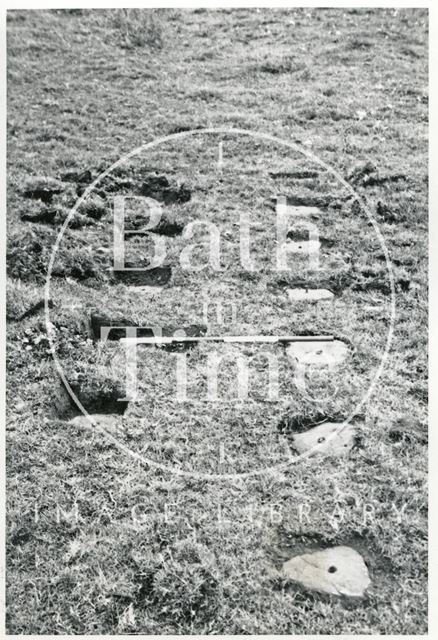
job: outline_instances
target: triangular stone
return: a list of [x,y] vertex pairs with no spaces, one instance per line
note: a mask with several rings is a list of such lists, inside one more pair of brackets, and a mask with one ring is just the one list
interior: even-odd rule
[[307,589],[330,594],[354,597],[362,597],[365,591],[371,583],[367,567],[361,555],[351,547],[339,546],[298,556],[292,558],[283,564],[283,571],[286,577],[300,584]]

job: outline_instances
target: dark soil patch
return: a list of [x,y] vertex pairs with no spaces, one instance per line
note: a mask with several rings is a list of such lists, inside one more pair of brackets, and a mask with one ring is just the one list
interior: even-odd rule
[[203,129],[203,127],[199,125],[175,125],[169,129],[169,135],[188,131],[197,130]]
[[162,286],[166,284],[170,281],[172,274],[172,266],[162,266],[146,270],[130,271],[113,271],[113,277],[117,282],[121,282],[127,285],[136,286]]
[[37,223],[50,224],[55,224],[57,215],[57,208],[42,207],[39,211],[26,212],[21,214],[21,220],[29,222]]
[[176,187],[171,186],[166,176],[160,175],[153,175],[144,180],[140,188],[141,195],[152,198],[167,205],[177,203],[181,204],[187,202],[191,199],[191,191],[183,185]]
[[399,216],[386,204],[378,200],[376,211],[380,218],[385,222],[390,224],[395,223],[399,220]]
[[[29,281],[43,282],[46,277],[50,258],[56,238],[55,230],[36,226],[31,229],[19,230],[10,236],[7,249],[7,272],[9,277]],[[70,277],[81,281],[89,279],[102,281],[108,277],[108,257],[94,252],[86,238],[76,236],[74,232],[66,231],[62,242],[58,250],[52,272],[53,277]]]
[[85,170],[81,172],[77,171],[69,171],[60,175],[61,181],[68,182],[77,183],[90,184],[93,179],[92,174],[90,170]]
[[284,56],[277,60],[267,60],[261,64],[253,67],[254,71],[258,71],[274,75],[298,72],[298,71],[302,71],[306,68],[303,62],[298,60],[292,56]]
[[[390,261],[393,265],[398,266],[407,267],[411,267],[415,265],[417,260],[416,257],[408,254],[403,255],[402,254],[395,256],[390,256]],[[386,262],[386,257],[383,252],[375,255],[376,260],[378,260],[382,262]]]
[[[286,203],[288,206],[307,207],[315,207],[324,210],[329,208],[336,209],[341,209],[343,205],[343,200],[347,200],[352,196],[347,196],[344,198],[337,197],[329,194],[327,195],[312,195],[308,194],[304,195],[290,194],[286,196]],[[267,204],[270,208],[275,210],[277,205],[277,197],[267,199]]]
[[47,204],[51,203],[54,196],[61,194],[64,190],[64,185],[55,179],[45,178],[37,178],[35,179],[30,179],[23,190],[24,197],[40,200]]
[[352,184],[363,187],[374,186],[379,186],[388,183],[394,183],[402,180],[405,181],[409,178],[404,174],[394,174],[380,175],[376,166],[372,162],[368,162],[355,168],[346,179]]
[[351,173],[347,176],[347,180],[352,184],[358,184],[360,183],[369,176],[377,173],[377,166],[370,162],[365,162],[367,163],[359,165],[353,169]]
[[[111,174],[104,177],[93,190],[93,194],[104,199],[115,193],[130,194],[135,193],[142,196],[152,198],[167,205],[172,204],[181,204],[187,202],[191,199],[191,191],[184,185],[172,185],[166,176],[157,174],[136,175],[132,177],[123,174],[119,175],[116,171]],[[78,182],[76,189],[77,195],[81,197],[89,183]]]
[[[93,195],[98,196],[104,199],[108,198],[109,194],[120,193],[131,193],[136,190],[136,182],[132,179],[111,174],[102,179],[92,191]],[[81,197],[89,185],[87,182],[77,183],[76,190],[77,195]]]
[[393,174],[391,175],[370,175],[365,177],[362,183],[362,187],[373,186],[379,186],[387,183],[391,183],[402,181],[407,181],[409,177],[404,174]]
[[52,276],[61,278],[70,277],[76,280],[81,281],[91,280],[96,281],[103,281],[106,276],[105,271],[106,265],[98,260],[90,253],[78,251],[61,254],[56,261],[52,271]]
[[[361,291],[365,292],[372,291],[377,291],[385,295],[390,295],[391,291],[391,285],[388,276],[380,276],[366,275],[362,274],[362,276],[358,276],[355,283],[352,288],[353,291]],[[397,292],[404,292],[409,291],[411,284],[410,278],[400,277],[395,279],[395,288]]]
[[184,228],[184,225],[178,222],[163,216],[157,225],[151,229],[147,229],[143,230],[143,227],[148,223],[144,216],[138,214],[134,216],[127,215],[125,218],[125,224],[127,229],[129,226],[129,233],[131,237],[137,235],[142,235],[145,233],[153,233],[170,237],[180,236]]
[[[24,212],[20,216],[22,221],[42,224],[59,225],[65,221],[69,214],[71,209],[64,206],[60,203],[53,202],[52,205],[46,205],[40,202],[41,206],[36,209]],[[102,199],[96,196],[81,204],[78,210],[69,222],[69,229],[79,229],[85,226],[90,226],[96,221],[100,219],[107,213],[107,209]]]
[[29,542],[33,537],[31,530],[27,527],[23,526],[19,526],[21,527],[16,528],[12,534],[9,541],[11,545],[16,546],[22,546]]
[[49,251],[46,245],[47,241],[47,237],[43,237],[41,230],[32,230],[18,231],[10,236],[7,249],[7,272],[9,277],[25,280],[36,279],[42,279],[42,275],[46,273],[49,259]]
[[332,416],[327,416],[326,414],[319,412],[314,413],[305,415],[298,415],[291,416],[287,415],[282,417],[277,426],[279,432],[283,435],[302,433],[324,422],[341,422],[346,418],[340,415]]
[[[22,314],[18,319],[18,321],[21,321],[36,314],[41,310],[44,309],[45,304],[45,300],[43,299],[33,305]],[[48,301],[48,305],[51,310],[54,306],[53,300],[49,299]]]
[[[124,399],[126,395],[126,390],[122,384],[112,379],[96,375],[94,371],[90,371],[89,375],[81,374],[74,377],[67,375],[67,379],[73,392],[85,409],[90,414],[112,414],[123,415],[128,406],[129,401]],[[65,419],[70,419],[75,416],[82,415],[81,411],[62,383],[61,383],[56,393],[54,402],[55,410],[59,417]]]
[[281,568],[282,564],[288,560],[293,556],[312,552],[330,546],[334,546],[333,541],[327,536],[318,532],[311,532],[307,533],[290,531],[286,529],[284,525],[279,525],[277,532],[275,547],[272,554],[269,554],[273,560],[277,569]]
[[[295,242],[306,242],[310,240],[310,232],[304,226],[300,228],[298,224],[297,227],[291,230],[287,234],[286,238]],[[323,247],[329,248],[335,246],[336,240],[322,236],[318,236],[318,240]]]
[[400,419],[398,423],[389,430],[387,436],[389,441],[394,444],[415,444],[428,445],[428,433],[427,426],[422,426],[420,422],[407,419]]
[[85,216],[94,220],[99,220],[107,213],[107,208],[104,201],[100,197],[96,196],[92,196],[80,205],[78,210],[81,215]]
[[286,178],[297,179],[304,179],[317,178],[319,174],[317,171],[305,170],[300,171],[288,171],[270,172],[269,174],[271,178],[276,179],[282,179]]
[[[156,335],[169,336],[173,336],[176,330],[183,330],[186,336],[193,337],[199,337],[207,334],[207,327],[203,325],[194,324],[182,327],[171,326],[155,327],[147,327],[134,322],[128,318],[123,317],[117,318],[112,318],[92,312],[90,319],[90,329],[93,340],[97,341],[101,339],[102,331],[100,330],[111,327],[106,339],[112,341],[117,341],[126,337],[126,327],[137,327],[137,337],[153,338]],[[170,350],[188,349],[197,343],[187,343],[177,343],[173,345],[163,345],[159,347]]]

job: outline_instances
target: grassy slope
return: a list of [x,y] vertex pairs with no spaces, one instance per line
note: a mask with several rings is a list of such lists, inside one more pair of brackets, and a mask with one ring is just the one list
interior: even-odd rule
[[[18,218],[30,203],[20,195],[25,181],[31,175],[56,176],[71,165],[96,172],[140,144],[180,127],[232,126],[270,133],[284,139],[311,143],[314,152],[346,176],[358,162],[373,161],[381,174],[403,174],[406,178],[362,190],[374,212],[379,200],[388,206],[393,218],[377,217],[394,262],[397,285],[397,322],[391,359],[362,424],[364,446],[345,461],[327,459],[301,463],[278,475],[220,484],[184,479],[140,466],[91,433],[47,418],[56,382],[54,367],[42,348],[24,351],[25,331],[39,332],[38,317],[11,326],[9,350],[9,631],[15,633],[189,632],[206,633],[418,633],[426,631],[426,333],[427,134],[426,15],[423,11],[254,11],[159,12],[143,46],[122,48],[122,27],[107,13],[38,12],[11,14],[9,25],[9,226],[12,236],[31,226]],[[146,156],[144,162],[193,187],[193,201],[175,214],[197,217],[203,209],[225,228],[235,205],[250,206],[262,226],[270,214],[266,202],[276,191],[336,193],[343,205],[322,222],[322,235],[340,242],[340,256],[329,268],[329,276],[354,263],[356,276],[367,269],[380,273],[382,262],[363,215],[352,221],[350,203],[322,178],[309,182],[271,181],[265,169],[283,169],[287,159],[273,161],[267,149],[257,150],[264,170],[250,161],[255,150],[248,141],[235,143],[223,183],[198,157],[197,143],[190,141],[175,163],[173,154]],[[148,416],[148,439],[135,428],[135,410],[128,413],[123,438],[158,461],[217,472],[218,433],[241,471],[277,459],[284,443],[275,426],[280,416],[262,405],[233,419],[224,411],[212,411],[208,423],[172,426],[172,408],[145,381],[143,392],[161,407],[158,425]],[[352,374],[339,376],[340,393],[320,406],[324,412],[347,412],[383,346],[388,323],[388,299],[382,291],[346,292],[330,318],[308,309],[289,319],[279,291],[264,293],[269,274],[264,271],[250,284],[231,269],[227,281],[247,302],[247,317],[233,329],[269,325],[251,292],[254,285],[263,302],[284,311],[281,329],[329,329],[358,342]],[[352,604],[303,594],[272,576],[272,566],[312,543],[351,542],[367,556],[374,581],[366,601]],[[99,289],[57,281],[53,295],[60,308],[79,299],[85,307],[116,308],[119,298],[104,285]],[[19,308],[40,295],[41,286],[31,282],[21,287],[11,281],[11,302]],[[77,525],[55,521],[55,503],[68,507],[77,500],[82,518]],[[175,282],[195,295],[206,274],[190,280],[179,271]],[[292,396],[287,415],[307,415],[311,410],[302,399]],[[73,356],[93,363],[96,352],[80,342]],[[150,516],[135,529],[130,515],[136,503]],[[158,312],[171,320],[173,300],[181,304],[180,290],[169,290],[167,310]],[[101,355],[100,368],[118,362],[118,346]],[[269,250],[269,231],[262,229],[256,250],[261,257]],[[283,524],[270,520],[269,504],[282,505]],[[132,312],[149,321],[153,314],[138,300]],[[101,246],[95,230],[71,232]],[[164,521],[165,504],[176,504],[177,519]],[[154,365],[166,377],[166,358],[153,353]],[[364,306],[382,303],[382,310],[373,317],[363,313]],[[396,443],[388,435],[392,427],[409,434]],[[182,321],[190,317],[189,295],[180,310]],[[163,48],[154,47],[154,36],[162,30]],[[355,310],[353,328],[345,316],[345,308]],[[300,505],[311,509],[300,524]],[[35,501],[39,506],[39,522],[33,523]],[[218,525],[218,505],[227,519]],[[110,233],[110,219],[98,230]],[[201,356],[194,353],[192,360],[197,367]],[[117,295],[128,296],[122,285]]]

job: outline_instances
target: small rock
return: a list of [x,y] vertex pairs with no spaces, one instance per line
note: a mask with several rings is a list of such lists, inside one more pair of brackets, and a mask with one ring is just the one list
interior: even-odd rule
[[315,302],[323,300],[329,300],[333,299],[334,295],[332,292],[326,289],[314,289],[298,288],[296,289],[289,289],[288,292],[289,300],[292,302],[302,301],[309,302]]
[[24,401],[19,398],[18,398],[16,403],[15,405],[15,409],[17,412],[21,412],[26,408],[26,404]]
[[297,556],[292,558],[283,564],[283,571],[286,577],[300,584],[307,589],[340,596],[363,597],[365,591],[371,583],[367,567],[361,555],[351,547],[340,546]]
[[333,422],[326,422],[310,429],[304,432],[295,434],[290,438],[291,446],[298,454],[303,454],[314,449],[314,454],[334,455],[338,456],[347,454],[357,445],[357,430],[353,425]]

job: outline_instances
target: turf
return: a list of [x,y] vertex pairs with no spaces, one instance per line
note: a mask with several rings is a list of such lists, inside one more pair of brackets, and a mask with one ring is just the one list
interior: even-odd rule
[[[8,431],[8,521],[7,626],[12,634],[195,633],[218,634],[419,634],[427,632],[427,118],[427,11],[416,9],[243,10],[11,11],[8,16]],[[146,347],[139,349],[139,399],[107,426],[108,432],[138,457],[128,455],[98,430],[66,421],[75,413],[61,392],[40,309],[25,313],[43,297],[45,273],[57,231],[81,192],[93,178],[129,151],[158,137],[208,127],[247,129],[303,146],[349,180],[375,217],[391,256],[396,294],[396,320],[390,356],[374,393],[355,418],[361,442],[345,459],[315,457],[288,465],[288,434],[328,417],[348,416],[374,376],[390,326],[391,290],[384,253],[368,219],[346,188],[318,166],[282,145],[233,134],[188,135],[138,155],[109,176],[83,204],[63,240],[54,266],[51,290],[53,334],[61,366],[86,399],[118,392],[124,373],[124,347],[120,342],[93,343],[85,320],[94,312],[144,325],[185,326],[204,323],[202,296],[236,301],[239,310],[227,333],[331,333],[351,346],[350,359],[331,375],[311,373],[312,398],[298,393],[285,355],[281,353],[281,404],[266,401],[266,349],[244,347],[253,360],[250,402],[237,404],[233,365],[225,363],[220,385],[221,403],[198,401],[206,387],[206,345],[188,350],[190,402],[173,403],[174,362],[182,354]],[[111,278],[112,198],[146,179],[153,171],[168,178],[170,187],[164,187],[165,236],[172,276],[161,293],[138,293]],[[282,563],[296,553],[333,544],[349,544],[365,555],[372,581],[365,600],[350,601],[304,592],[278,575]],[[318,219],[323,270],[313,273],[301,257],[295,274],[281,274],[271,269],[275,244],[275,196],[284,192],[291,203],[318,206],[325,212]],[[178,259],[188,240],[179,232],[188,220],[212,221],[220,228],[223,271],[184,272]],[[256,272],[247,273],[238,262],[238,220],[240,211],[251,211]],[[334,304],[290,306],[286,289],[303,282],[335,291]],[[148,250],[147,240],[138,235],[129,242],[129,260],[138,261]],[[217,170],[218,144],[223,141],[224,170]],[[248,474],[225,480],[207,479],[216,474]],[[233,357],[238,348],[226,347],[220,353]],[[210,333],[224,329],[211,321]]]

